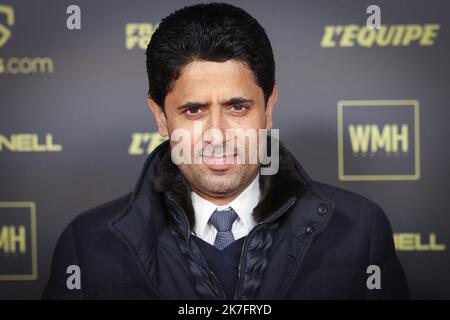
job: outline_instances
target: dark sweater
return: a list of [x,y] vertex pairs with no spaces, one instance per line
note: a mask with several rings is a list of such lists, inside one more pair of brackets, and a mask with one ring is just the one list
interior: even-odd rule
[[212,272],[214,273],[223,289],[228,299],[232,299],[238,275],[238,266],[242,247],[245,237],[243,237],[235,241],[222,250],[218,249],[212,245],[196,236],[192,236],[192,237],[203,254]]

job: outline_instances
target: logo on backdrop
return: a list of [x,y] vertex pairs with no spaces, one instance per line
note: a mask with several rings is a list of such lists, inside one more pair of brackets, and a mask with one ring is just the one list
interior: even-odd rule
[[14,10],[12,7],[4,5],[0,5],[0,17],[5,16],[6,18],[6,25],[2,24],[0,19],[0,48],[10,39],[11,35],[11,30],[8,28],[14,26],[15,21]]
[[446,245],[438,242],[436,233],[430,233],[426,235],[419,233],[395,233],[393,234],[395,246],[397,251],[446,251]]
[[0,202],[0,280],[33,280],[37,279],[37,248],[36,225],[36,207],[34,202]]
[[[54,65],[53,60],[49,57],[0,57],[0,75],[5,74],[13,75],[20,74],[26,75],[31,74],[52,74],[54,71]],[[12,33],[10,27],[14,26],[16,19],[13,6],[0,5],[0,48],[4,47],[8,43],[9,43],[12,37]],[[5,23],[1,22],[5,19]],[[6,16],[6,19],[2,18]]]
[[159,24],[143,23],[127,23],[125,26],[125,49],[131,50],[137,48],[144,50],[146,49],[149,42],[152,36],[158,25]]
[[353,47],[357,46],[364,47],[392,47],[403,46],[405,47],[413,45],[424,46],[433,46],[437,40],[440,24],[423,24],[425,25],[414,24],[382,25],[377,28],[369,27],[365,25],[348,24],[350,25],[325,25],[324,30],[320,45],[324,48],[345,47]]
[[128,155],[135,155],[150,154],[157,146],[169,138],[160,136],[158,132],[136,132],[131,134],[131,140],[128,151]]
[[338,179],[347,181],[356,180],[420,180],[419,102],[415,100],[344,100],[338,102]]
[[12,152],[58,152],[62,151],[62,145],[54,143],[53,136],[52,134],[48,133],[43,137],[39,137],[39,134],[23,133],[16,133],[9,135],[4,135],[0,134],[0,152],[6,150]]

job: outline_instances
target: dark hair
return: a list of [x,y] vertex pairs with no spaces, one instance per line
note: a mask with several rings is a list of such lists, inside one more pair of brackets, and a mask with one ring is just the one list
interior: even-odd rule
[[146,51],[146,62],[149,84],[149,96],[163,108],[166,95],[173,89],[173,85],[180,75],[183,68],[192,61],[199,60],[221,62],[233,59],[243,62],[251,69],[255,77],[256,82],[263,90],[266,103],[273,90],[275,79],[275,63],[270,42],[263,28],[258,21],[242,9],[228,4],[220,3],[209,3],[188,6],[174,12],[162,20],[152,36]]

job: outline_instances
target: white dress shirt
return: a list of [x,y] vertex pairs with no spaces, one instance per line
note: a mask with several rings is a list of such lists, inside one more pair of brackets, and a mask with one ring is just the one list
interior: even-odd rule
[[258,174],[251,184],[234,199],[229,204],[225,205],[219,206],[203,198],[193,191],[191,193],[192,204],[195,212],[195,226],[191,233],[212,245],[213,245],[217,232],[216,228],[212,224],[208,223],[210,217],[215,210],[224,210],[230,207],[237,213],[237,217],[232,226],[232,232],[235,239],[236,240],[247,235],[253,227],[257,224],[252,215],[253,211],[260,199],[260,195],[259,174]]

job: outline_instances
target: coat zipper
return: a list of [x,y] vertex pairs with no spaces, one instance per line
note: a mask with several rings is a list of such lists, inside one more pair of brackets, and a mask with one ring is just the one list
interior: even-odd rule
[[[215,284],[215,288],[219,290],[222,297],[221,298],[225,300],[227,299],[226,295],[220,283],[214,273],[207,266],[203,266],[203,267],[210,275],[214,281],[212,282]],[[188,243],[190,240],[190,233],[191,233],[190,229],[190,225],[186,215],[183,209],[168,195],[167,194],[168,199],[178,210],[182,212],[183,219],[186,224],[187,228],[187,235]]]
[[242,247],[238,268],[238,277],[236,285],[233,300],[237,300],[238,293],[240,290],[241,275],[241,271],[243,263],[243,258],[246,254],[248,247],[249,240],[254,233],[259,229],[260,229],[262,225],[272,222],[282,215],[287,211],[293,206],[297,199],[292,200],[287,207],[281,211],[271,219],[267,221],[257,224],[249,233],[244,241],[243,248]]

